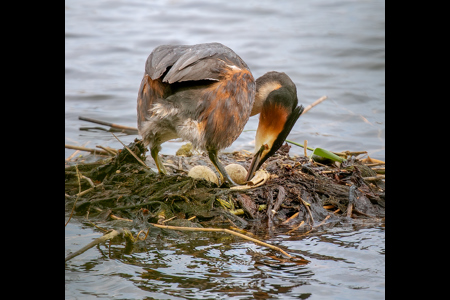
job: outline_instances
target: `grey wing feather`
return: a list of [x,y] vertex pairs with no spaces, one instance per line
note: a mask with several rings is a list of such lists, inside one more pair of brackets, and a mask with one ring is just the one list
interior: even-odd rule
[[170,45],[163,45],[154,49],[154,50],[149,56],[147,60],[145,70],[148,75],[154,80],[158,78],[165,72],[167,68],[173,65],[184,52],[185,50],[183,46],[179,46],[175,47]]
[[192,80],[219,80],[219,69],[226,63],[222,60],[225,59],[241,68],[243,67],[248,68],[241,58],[229,48],[219,43],[209,43],[207,44],[174,46],[168,45],[159,46],[152,52],[147,60],[146,67],[146,72],[153,80],[160,77],[170,68],[162,80],[169,83]]

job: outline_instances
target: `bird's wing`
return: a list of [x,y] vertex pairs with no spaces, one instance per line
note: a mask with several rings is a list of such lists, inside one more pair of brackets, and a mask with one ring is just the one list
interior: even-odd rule
[[210,80],[219,81],[220,70],[225,64],[248,69],[248,67],[242,59],[231,49],[219,43],[208,43],[206,44],[173,46],[169,45],[163,45],[155,48],[148,58],[146,64],[146,73],[154,80],[161,77],[162,81],[170,84],[176,82],[195,80]]

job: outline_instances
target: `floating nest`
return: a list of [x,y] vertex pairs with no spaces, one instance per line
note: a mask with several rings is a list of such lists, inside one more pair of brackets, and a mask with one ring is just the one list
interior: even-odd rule
[[[380,163],[370,164],[370,159],[357,159],[352,153],[346,152],[347,158],[340,166],[328,161],[314,161],[307,157],[289,157],[289,145],[285,144],[261,167],[270,175],[262,185],[240,189],[221,188],[211,181],[189,177],[187,173],[193,166],[202,165],[214,169],[206,155],[194,154],[188,147],[174,156],[163,154],[162,159],[169,171],[170,175],[161,175],[155,172],[153,159],[146,160],[146,150],[141,141],[137,139],[132,143],[108,158],[88,163],[77,162],[65,163],[65,195],[66,212],[72,216],[82,216],[94,222],[113,220],[129,222],[129,226],[139,229],[148,228],[148,223],[188,227],[207,227],[222,228],[230,226],[254,232],[269,231],[275,229],[284,229],[289,232],[303,227],[310,230],[324,223],[338,221],[343,218],[381,220],[385,215],[385,183],[384,176],[379,177],[376,173],[384,173],[384,168],[376,169]],[[220,154],[219,158],[225,166],[236,162],[248,169],[253,155],[244,151]]]

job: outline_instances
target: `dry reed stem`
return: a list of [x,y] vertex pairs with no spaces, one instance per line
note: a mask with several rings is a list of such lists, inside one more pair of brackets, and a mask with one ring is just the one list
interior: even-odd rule
[[327,219],[330,218],[330,215],[327,215],[322,221],[319,225],[318,225],[314,227],[318,227],[324,224]]
[[317,105],[327,99],[327,96],[323,96],[321,97],[311,104],[309,105],[304,109],[302,114],[304,114],[308,111],[313,107]]
[[[111,213],[110,212],[109,217],[110,217],[115,220],[120,220],[129,222],[133,222],[133,220],[119,217]],[[103,212],[103,210],[97,207],[94,207],[94,209],[98,212]]]
[[361,162],[367,164],[371,164],[376,163],[385,164],[385,162],[380,160],[368,157],[366,158],[361,160]]
[[[76,150],[75,152],[66,159],[66,161],[71,161],[71,159],[77,155],[80,151],[81,150]],[[87,146],[86,145],[90,143],[90,141],[85,142],[82,146],[83,147]]]
[[108,122],[94,119],[85,117],[79,116],[79,120],[82,120],[90,122],[108,126],[112,127],[112,128],[129,130],[134,131],[138,131],[138,129],[137,128],[121,125]]
[[73,154],[69,156],[66,160],[67,161],[71,161],[71,159],[77,155],[80,151],[81,150],[76,150],[76,151],[72,153]]
[[80,249],[69,255],[65,258],[65,262],[81,254],[91,248],[99,244],[115,237],[120,234],[124,232],[124,230],[112,230],[112,231],[96,239],[87,245]]
[[87,222],[104,233],[104,234],[110,232],[110,230],[106,229],[103,228],[97,225],[91,221],[89,220],[87,220]]
[[112,219],[125,221],[129,222],[133,222],[133,220],[119,217],[115,215],[111,214],[110,215],[110,216]]
[[[300,237],[308,235],[308,234],[314,230],[314,228],[316,228],[324,224],[327,219],[330,218],[330,215],[327,215],[322,221],[321,223],[313,227],[311,226],[312,228],[303,234],[302,234],[298,236],[296,236],[297,238]],[[302,221],[298,227],[289,231],[288,233],[287,231],[288,234],[291,233],[303,224],[304,221]]]
[[308,203],[305,201],[299,196],[298,197],[301,201],[303,205],[304,205],[308,212],[311,219],[311,226],[315,225],[314,224],[314,221],[311,211],[309,207],[309,203]]
[[230,225],[230,229],[237,232],[244,234],[248,236],[250,236],[254,237],[255,235],[252,233],[243,229],[237,227],[231,226]]
[[174,216],[166,220],[163,220],[162,223],[165,223],[174,219],[176,216]]
[[296,226],[287,232],[287,234],[289,234],[301,227],[301,226],[305,223],[303,219],[300,224]]
[[283,223],[283,225],[287,223],[291,220],[298,216],[299,214],[299,212],[297,212],[290,217],[281,223],[282,225]]
[[142,230],[137,234],[136,239],[138,239],[142,241],[146,239],[148,236],[150,229],[150,227],[149,227],[144,237],[142,238],[140,238],[140,234],[146,231],[144,230]]
[[367,154],[367,151],[350,151],[346,150],[348,151],[336,152],[331,152],[339,156],[355,156],[355,157],[362,154]]
[[352,213],[353,205],[354,204],[350,203],[347,208],[347,212],[346,215],[347,217],[351,217]]
[[307,140],[304,140],[304,148],[303,146],[304,152],[304,156],[307,157],[308,157],[307,152]]
[[100,148],[106,151],[107,151],[110,156],[115,156],[117,153],[118,152],[114,149],[105,147],[100,145],[96,145],[97,148]]
[[79,192],[79,193],[74,196],[78,196],[77,197],[83,196],[88,193],[97,188],[103,186],[103,183],[101,183],[96,186],[90,188],[82,192]]
[[368,167],[373,167],[378,166],[385,165],[385,162],[380,162],[382,163],[374,163],[364,164]]
[[363,177],[364,180],[369,181],[374,181],[382,179],[385,179],[385,175],[377,175],[379,176],[371,177]]
[[131,154],[137,159],[140,164],[149,169],[151,168],[145,164],[135,153],[124,144],[123,143],[123,142],[119,140],[115,134],[111,132],[112,135],[127,149],[130,153]]
[[91,187],[95,187],[95,186],[92,180],[89,178],[83,175],[81,175],[81,178],[85,179],[90,185]]
[[84,151],[90,152],[94,154],[98,154],[109,155],[109,153],[107,151],[98,149],[89,148],[78,146],[71,145],[65,144],[65,148]]

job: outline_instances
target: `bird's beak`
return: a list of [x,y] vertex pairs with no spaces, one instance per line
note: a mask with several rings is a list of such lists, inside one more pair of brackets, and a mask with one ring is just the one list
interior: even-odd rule
[[247,174],[246,181],[248,181],[253,177],[254,173],[258,170],[260,161],[261,161],[262,156],[263,152],[269,148],[267,144],[263,144],[253,157],[250,167]]

